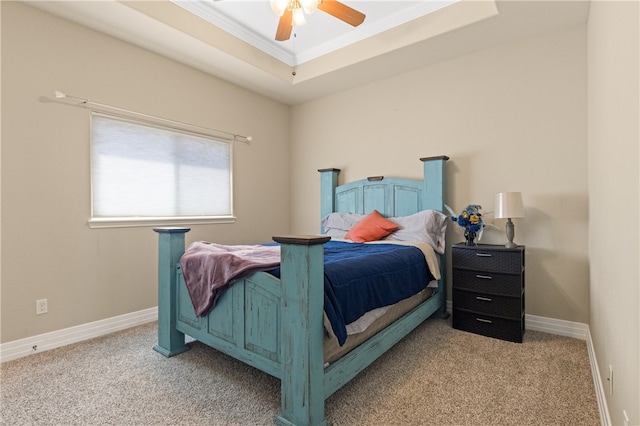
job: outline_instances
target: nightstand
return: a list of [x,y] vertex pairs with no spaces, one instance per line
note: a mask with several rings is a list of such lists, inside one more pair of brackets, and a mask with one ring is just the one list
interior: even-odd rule
[[456,244],[452,246],[453,292],[452,296],[453,306],[453,328],[499,339],[522,343],[525,325],[524,319],[525,303],[525,247],[507,248],[501,245],[492,245],[484,244],[473,246],[467,246],[463,244]]

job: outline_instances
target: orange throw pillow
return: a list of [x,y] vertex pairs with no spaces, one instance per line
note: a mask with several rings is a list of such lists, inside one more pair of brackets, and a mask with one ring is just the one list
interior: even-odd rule
[[380,240],[395,231],[399,229],[399,225],[383,217],[377,210],[373,210],[370,214],[354,225],[345,236],[345,239],[350,239],[355,242],[364,242]]

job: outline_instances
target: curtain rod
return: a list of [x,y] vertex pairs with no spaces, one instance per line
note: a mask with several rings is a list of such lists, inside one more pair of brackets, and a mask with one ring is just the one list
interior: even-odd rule
[[164,123],[176,125],[210,133],[210,132],[228,135],[225,139],[234,142],[241,142],[249,145],[253,138],[250,136],[245,136],[224,131],[202,127],[177,121],[129,110],[113,106],[92,101],[88,99],[72,96],[56,90],[55,95],[55,99],[66,99],[81,102],[78,104],[74,104],[66,103],[68,105],[86,108],[93,106],[100,108],[116,111],[128,115],[132,115]]

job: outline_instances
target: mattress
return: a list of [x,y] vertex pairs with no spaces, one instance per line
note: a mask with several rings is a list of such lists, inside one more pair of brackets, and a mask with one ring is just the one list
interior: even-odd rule
[[[380,316],[373,321],[364,331],[357,333],[348,335],[344,344],[340,346],[337,338],[330,333],[325,333],[324,344],[324,355],[325,365],[334,362],[377,333],[382,330],[413,309],[433,295],[435,288],[426,288],[418,293],[391,306]],[[325,314],[325,330],[331,330],[330,324]]]

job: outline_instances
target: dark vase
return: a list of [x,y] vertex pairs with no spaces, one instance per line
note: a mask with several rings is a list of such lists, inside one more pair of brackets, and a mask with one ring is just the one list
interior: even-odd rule
[[474,232],[469,231],[465,230],[464,236],[465,236],[466,243],[464,244],[467,246],[474,246],[476,245],[475,241],[474,241],[476,237],[476,233]]

